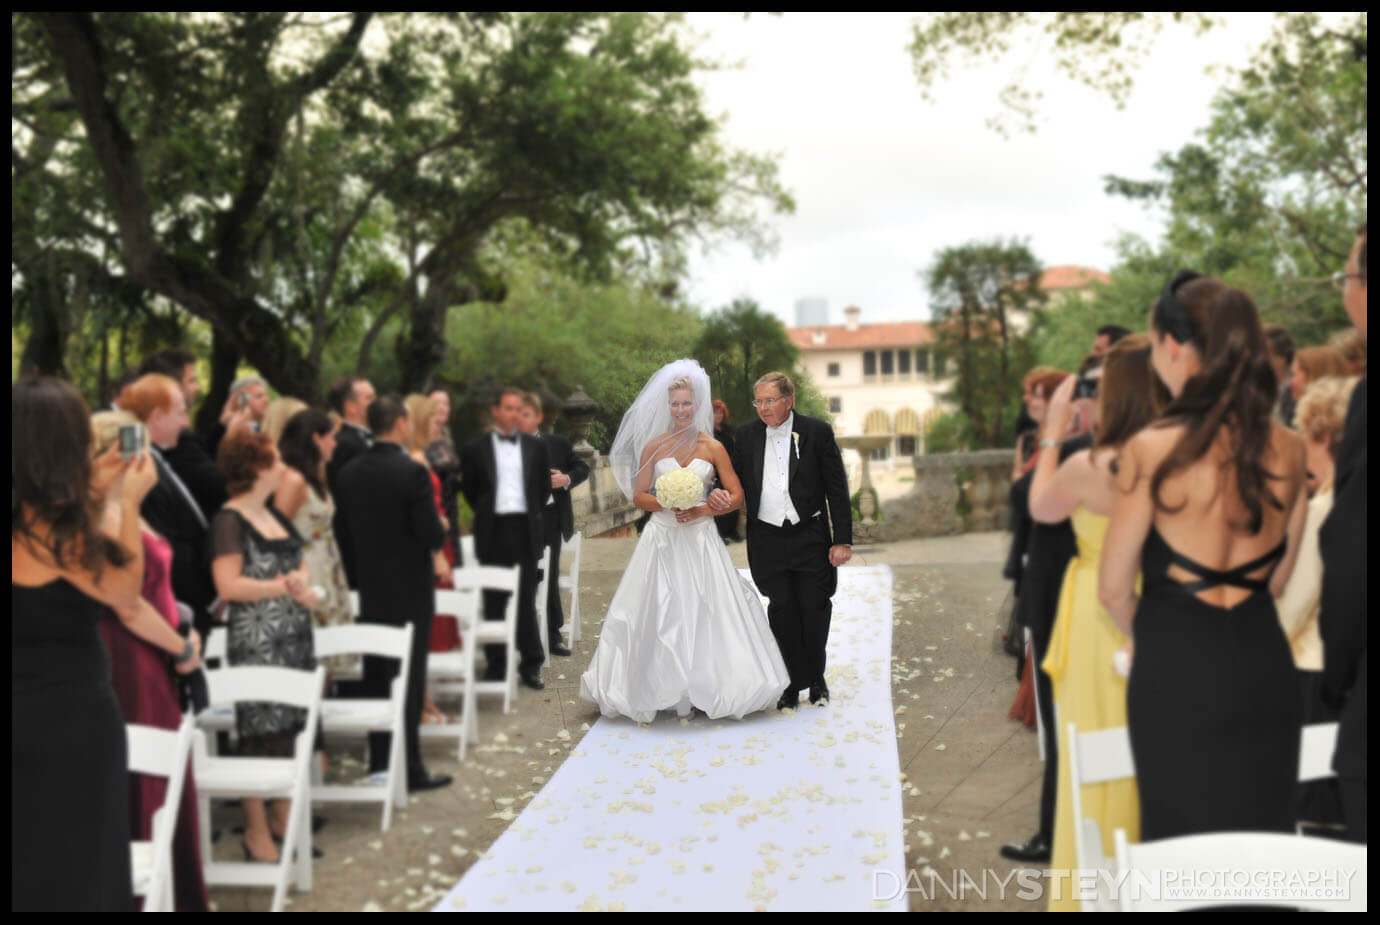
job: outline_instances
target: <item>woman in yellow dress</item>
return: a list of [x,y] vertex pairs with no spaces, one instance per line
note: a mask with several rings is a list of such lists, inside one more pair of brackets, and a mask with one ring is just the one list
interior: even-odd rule
[[[1098,574],[1101,551],[1116,495],[1115,460],[1123,443],[1158,416],[1169,400],[1150,364],[1151,344],[1146,334],[1120,339],[1107,353],[1098,390],[1096,438],[1092,447],[1059,464],[1057,448],[1073,420],[1076,383],[1070,378],[1052,396],[1030,495],[1031,516],[1038,523],[1071,518],[1079,550],[1065,573],[1049,650],[1042,667],[1052,680],[1057,719],[1060,760],[1048,898],[1050,911],[1079,911],[1082,906],[1069,872],[1079,869],[1075,840],[1070,768],[1067,759],[1067,725],[1072,722],[1081,733],[1126,726],[1126,679],[1114,665],[1118,651],[1129,650],[1129,641],[1098,601]],[[1083,786],[1082,814],[1099,822],[1104,856],[1114,856],[1114,831],[1124,828],[1132,841],[1138,840],[1140,808],[1134,779]]]

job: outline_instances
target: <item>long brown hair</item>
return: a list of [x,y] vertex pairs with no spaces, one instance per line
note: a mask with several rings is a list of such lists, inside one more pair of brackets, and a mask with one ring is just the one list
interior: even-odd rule
[[1102,375],[1099,386],[1100,414],[1094,449],[1122,446],[1135,434],[1158,418],[1170,402],[1169,392],[1155,374],[1151,361],[1151,340],[1147,334],[1134,334],[1120,338],[1102,357]]
[[75,566],[91,573],[97,581],[105,564],[124,566],[128,553],[99,531],[103,500],[91,492],[92,465],[88,454],[93,439],[87,406],[75,388],[61,380],[48,377],[27,378],[12,385],[12,539],[20,537],[27,546],[44,550],[60,570]]
[[1314,346],[1297,351],[1294,362],[1301,368],[1309,384],[1326,377],[1346,377],[1352,375],[1352,369],[1345,356],[1336,348],[1329,346]]
[[1205,456],[1224,427],[1229,435],[1237,489],[1248,516],[1244,526],[1251,535],[1260,531],[1266,502],[1282,511],[1285,505],[1268,491],[1267,483],[1282,478],[1267,470],[1263,461],[1269,446],[1277,387],[1257,309],[1248,294],[1217,279],[1182,273],[1165,288],[1152,313],[1152,327],[1157,333],[1171,335],[1182,344],[1192,344],[1202,359],[1201,371],[1187,380],[1180,395],[1166,409],[1164,423],[1183,425],[1186,431],[1152,475],[1151,496],[1158,509],[1173,512],[1183,509],[1165,504],[1161,495],[1165,480]]

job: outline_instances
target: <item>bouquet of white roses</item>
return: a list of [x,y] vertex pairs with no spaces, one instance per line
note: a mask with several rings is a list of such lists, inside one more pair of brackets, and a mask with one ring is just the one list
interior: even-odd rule
[[664,508],[686,510],[697,506],[704,501],[704,485],[699,475],[687,468],[676,468],[665,473],[655,481],[654,492],[659,502]]

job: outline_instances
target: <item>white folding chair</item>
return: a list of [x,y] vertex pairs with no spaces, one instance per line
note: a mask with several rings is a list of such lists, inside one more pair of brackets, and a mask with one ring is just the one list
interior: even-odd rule
[[[477,597],[474,630],[471,634],[476,647],[491,644],[505,645],[506,651],[505,678],[497,681],[476,680],[476,693],[482,695],[502,693],[504,700],[504,714],[509,713],[517,695],[518,661],[516,643],[518,596],[520,585],[520,570],[516,567],[505,567],[475,565],[454,569],[453,582],[456,590],[476,592]],[[499,591],[508,593],[503,621],[489,621],[484,619],[483,591]]]
[[427,675],[433,699],[455,694],[459,696],[461,711],[459,721],[446,724],[422,724],[420,732],[423,739],[458,737],[458,759],[463,762],[466,757],[467,744],[478,742],[476,703],[476,627],[482,607],[480,592],[468,590],[437,590],[436,605],[438,613],[453,614],[459,622],[461,642],[459,647],[446,652],[432,652],[428,654]]
[[144,897],[143,912],[174,912],[172,850],[195,728],[194,720],[189,716],[183,719],[176,732],[143,725],[127,725],[128,773],[167,778],[167,785],[163,805],[153,813],[151,840],[131,842],[132,894]]
[[570,595],[570,605],[567,625],[569,638],[572,644],[581,641],[580,572],[583,534],[576,532],[569,543],[564,548],[571,553],[571,564],[567,575],[559,576],[559,562],[552,565],[552,574],[558,579],[558,591],[564,592],[568,591]]
[[[306,709],[305,725],[295,740],[293,756],[282,758],[214,757],[208,750],[205,732],[199,730],[193,740],[194,769],[200,805],[200,823],[206,885],[273,886],[272,911],[281,911],[289,880],[295,878],[298,889],[309,892],[312,881],[312,859],[310,813],[310,778],[313,749],[325,680],[324,666],[309,672],[280,667],[248,666],[226,668],[206,673],[212,706],[248,702],[271,702]],[[292,805],[278,863],[244,862],[211,862],[210,815],[211,799],[289,799]]]
[[414,627],[410,623],[400,627],[367,623],[315,628],[313,643],[317,658],[344,655],[366,655],[397,659],[400,664],[399,674],[392,681],[388,699],[324,699],[321,706],[322,730],[326,737],[367,737],[369,733],[392,733],[386,781],[382,784],[344,785],[319,784],[312,787],[312,800],[318,802],[379,802],[383,804],[381,830],[390,828],[392,808],[404,809],[407,804],[405,741],[405,705]]
[[472,534],[460,536],[461,567],[467,568],[479,565],[475,548],[475,540]]
[[[212,704],[195,717],[197,727],[213,734],[209,740],[208,746],[213,754],[218,753],[217,734],[222,733],[233,735],[235,730],[235,721],[233,704]],[[203,668],[208,677],[214,673],[227,667],[228,629],[222,624],[211,628],[203,642],[203,662],[215,659],[219,659],[220,667],[215,669]]]
[[[1122,726],[1080,734],[1074,723],[1066,725],[1066,749],[1070,772],[1076,855],[1079,869],[1083,871],[1113,871],[1113,859],[1104,854],[1102,835],[1098,820],[1083,818],[1082,789],[1084,785],[1100,784],[1135,777],[1135,771],[1127,728]],[[1084,903],[1084,911],[1115,911],[1116,904],[1106,891],[1106,879],[1099,875],[1097,882],[1098,895],[1091,909]]]
[[537,583],[534,603],[544,667],[549,660],[550,645],[547,607],[549,584],[560,565],[554,554],[554,547],[547,545],[540,567],[541,576]]
[[1338,731],[1338,722],[1309,725],[1302,728],[1299,758],[1299,781],[1304,782],[1330,778],[1336,776],[1332,766]]
[[[1367,846],[1327,839],[1268,832],[1228,832],[1203,834],[1130,844],[1123,829],[1116,830],[1116,844],[1119,905],[1122,911],[1183,911],[1221,905],[1253,905],[1331,911],[1365,911],[1367,888]],[[1333,884],[1339,896],[1322,895]]]

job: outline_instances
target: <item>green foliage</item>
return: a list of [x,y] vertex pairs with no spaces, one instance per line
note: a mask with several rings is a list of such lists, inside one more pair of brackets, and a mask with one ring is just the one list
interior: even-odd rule
[[[1037,48],[1052,56],[1055,68],[1067,77],[1108,95],[1120,106],[1126,102],[1134,84],[1133,72],[1166,24],[1186,25],[1200,34],[1217,23],[1208,14],[1193,12],[1085,11],[960,11],[926,13],[913,27],[910,51],[917,81],[928,94],[940,80],[946,79],[955,60],[971,63],[1008,59],[1014,49]],[[1030,84],[1023,69],[1000,91],[1001,113],[988,121],[991,127],[1006,134],[1013,129],[1033,131],[1041,92]]]
[[687,242],[706,236],[734,235],[760,246],[770,242],[758,211],[791,209],[773,160],[728,148],[695,80],[703,69],[678,15],[545,11],[525,13],[42,13],[12,15],[12,243],[16,318],[33,337],[33,364],[54,371],[77,332],[155,328],[156,315],[171,313],[185,335],[192,316],[209,328],[215,355],[210,405],[244,358],[283,392],[317,398],[332,375],[352,369],[384,371],[406,389],[426,386],[447,356],[445,338],[459,306],[499,302],[512,284],[501,230],[519,220],[570,273],[600,285],[628,279],[668,283],[681,271]]
[[[880,523],[884,518],[884,514],[878,493],[875,488],[869,486],[866,490],[871,499],[874,510],[873,520]],[[851,496],[850,501],[852,516],[856,522],[863,519],[861,504],[864,489],[861,488]]]
[[740,424],[751,420],[757,415],[752,406],[754,382],[767,372],[780,371],[789,374],[796,387],[796,407],[803,414],[828,420],[827,403],[800,364],[800,352],[789,339],[784,326],[775,316],[765,312],[752,300],[738,299],[732,305],[706,318],[692,354],[708,372],[715,395],[729,406],[731,421]]
[[1038,287],[1042,266],[1024,243],[995,241],[948,248],[938,254],[925,275],[937,337],[936,342],[955,378],[945,397],[965,420],[965,433],[976,449],[1009,445],[1017,410],[1020,377],[1034,362],[1028,341],[1016,334],[1012,322],[1019,315],[1032,313],[1047,297]]
[[966,451],[971,448],[972,437],[967,417],[949,412],[933,417],[926,428],[924,438],[924,449],[926,454],[939,454]]

